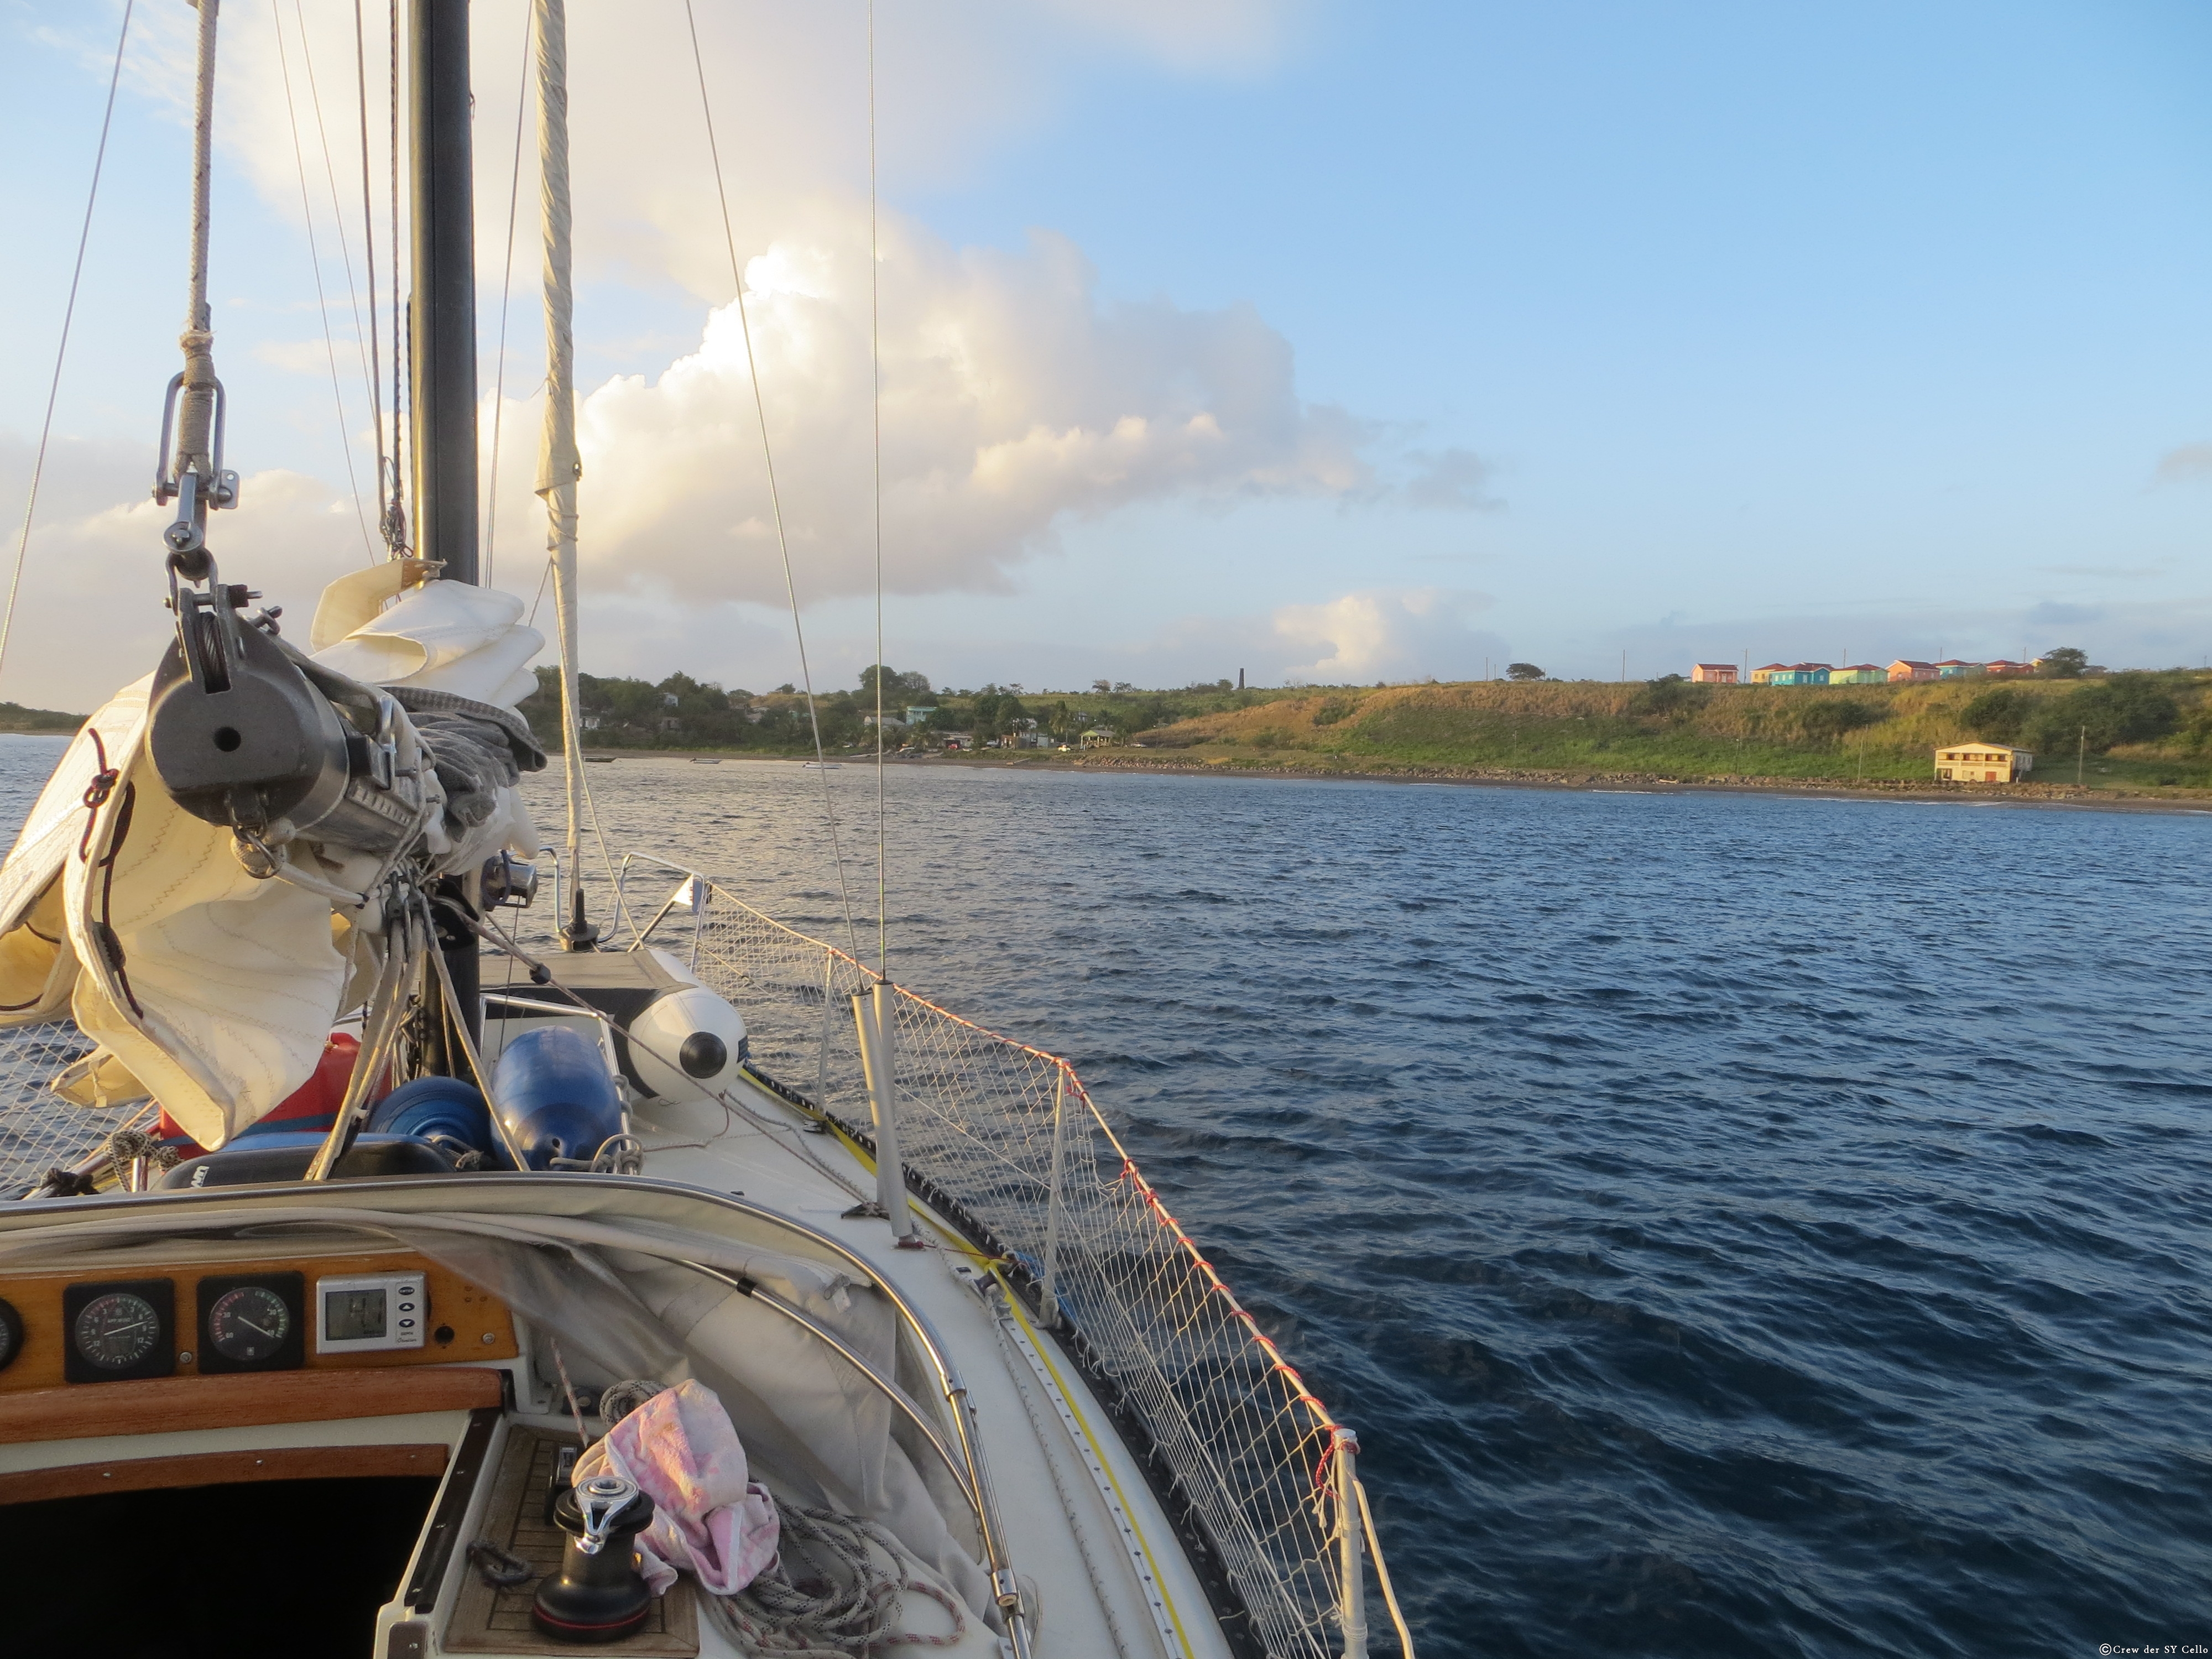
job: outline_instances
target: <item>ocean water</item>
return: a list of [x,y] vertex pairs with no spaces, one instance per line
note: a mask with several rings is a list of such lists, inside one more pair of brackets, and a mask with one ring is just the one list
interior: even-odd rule
[[[1427,1659],[1528,1654],[2010,1656],[2212,1643],[2212,1098],[2210,819],[1954,805],[992,771],[894,767],[885,779],[892,973],[960,1012],[1070,1056],[1176,1212],[1315,1387],[1354,1426],[1396,1583]],[[848,938],[823,790],[837,812],[854,937],[873,957],[876,822],[870,769],[628,760],[587,773],[609,839],[696,864],[809,933]],[[0,814],[21,815],[59,743],[0,738]],[[529,782],[548,824],[558,813],[556,775]]]

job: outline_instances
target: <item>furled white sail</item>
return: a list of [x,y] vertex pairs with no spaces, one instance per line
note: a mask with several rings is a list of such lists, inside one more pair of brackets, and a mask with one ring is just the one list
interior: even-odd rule
[[[280,1104],[313,1073],[336,1021],[359,1006],[382,961],[381,916],[289,881],[256,877],[234,855],[231,832],[185,812],[167,794],[147,749],[149,677],[130,684],[93,716],[63,757],[0,871],[0,1025],[34,1023],[69,1012],[100,1051],[57,1081],[70,1098],[96,1105],[152,1097],[201,1145],[216,1148]],[[475,703],[520,723],[514,705],[537,684],[526,665],[544,644],[512,594],[440,581],[402,592],[404,568],[395,562],[342,579],[325,592],[310,635],[319,661],[358,680],[415,693],[442,710]],[[448,822],[434,811],[427,841],[441,871],[466,871],[503,848],[524,858],[536,854],[537,831],[516,787],[505,783],[474,822]],[[334,890],[360,890],[380,861],[353,848],[295,840],[289,866]],[[441,810],[449,793],[426,768],[425,791]]]

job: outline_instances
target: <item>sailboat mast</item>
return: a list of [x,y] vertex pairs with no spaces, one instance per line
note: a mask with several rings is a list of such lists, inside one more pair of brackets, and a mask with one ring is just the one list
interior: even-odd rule
[[[434,577],[471,584],[479,582],[473,217],[468,0],[412,0],[410,15],[410,119],[413,294],[410,304],[417,557],[438,562]],[[478,944],[468,925],[476,909],[476,879],[449,876],[439,884],[437,939],[445,972],[424,981],[426,1006],[447,1005],[447,1018],[465,1023],[471,1039],[482,1031]],[[435,1073],[463,1077],[470,1067],[445,1018],[431,1021],[425,1063]]]
[[441,562],[440,578],[473,584],[479,580],[476,347],[468,0],[413,0],[410,15],[410,132],[411,154],[413,295],[410,308],[417,556]]

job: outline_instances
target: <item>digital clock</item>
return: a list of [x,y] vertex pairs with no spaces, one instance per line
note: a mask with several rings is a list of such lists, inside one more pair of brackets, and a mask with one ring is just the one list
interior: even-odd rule
[[418,1273],[324,1278],[315,1281],[316,1352],[324,1354],[422,1348],[428,1323],[429,1306],[427,1278]]

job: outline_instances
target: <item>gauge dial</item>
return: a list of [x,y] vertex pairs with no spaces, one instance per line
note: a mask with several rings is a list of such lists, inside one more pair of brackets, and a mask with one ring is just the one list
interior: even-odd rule
[[229,1291],[216,1299],[207,1316],[208,1344],[216,1352],[237,1364],[253,1364],[269,1358],[283,1349],[292,1326],[292,1315],[283,1298],[268,1287],[246,1285]]
[[0,1370],[4,1370],[22,1350],[24,1332],[21,1318],[14,1306],[4,1300],[0,1300]]
[[72,1340],[79,1358],[101,1370],[118,1373],[137,1368],[151,1353],[161,1337],[162,1320],[155,1307],[145,1297],[129,1291],[112,1291],[94,1297],[79,1310],[72,1325]]
[[302,1364],[304,1328],[303,1276],[297,1272],[244,1273],[202,1277],[197,1287],[198,1350],[197,1368],[203,1375],[295,1369]]

